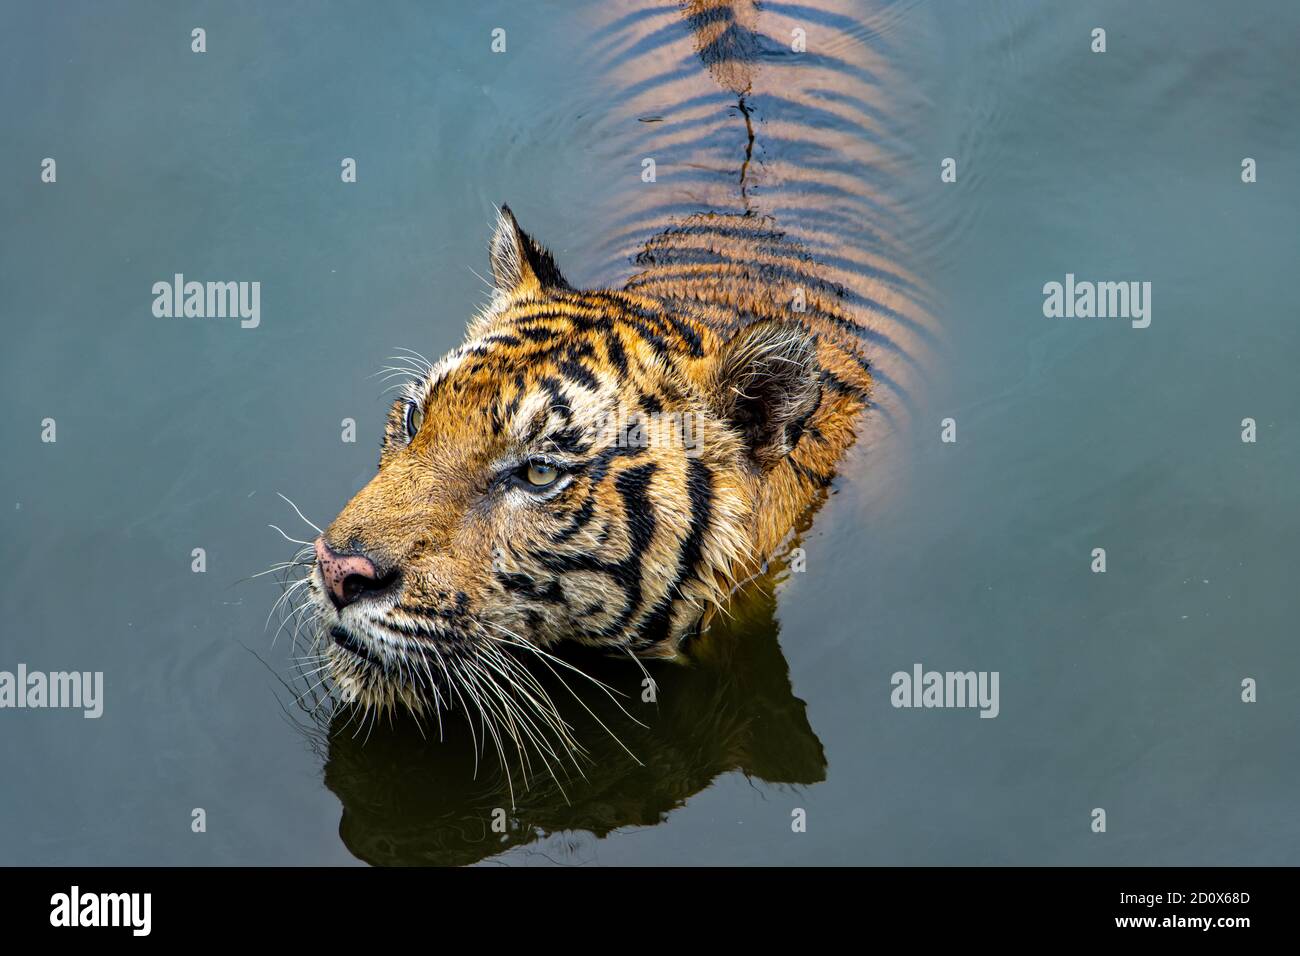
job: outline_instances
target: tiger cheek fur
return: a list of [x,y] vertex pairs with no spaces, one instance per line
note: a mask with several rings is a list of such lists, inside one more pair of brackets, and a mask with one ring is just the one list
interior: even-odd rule
[[719,325],[702,312],[666,307],[662,299],[629,291],[577,291],[568,286],[550,256],[503,210],[491,248],[496,295],[463,344],[408,384],[389,414],[378,472],[323,533],[321,551],[365,572],[330,584],[319,568],[314,583],[336,680],[372,704],[404,703],[418,710],[447,690],[436,673],[485,666],[476,656],[544,647],[565,639],[641,655],[673,656],[686,636],[772,553],[823,484],[852,435],[851,418],[866,400],[864,370],[804,326],[759,312]]

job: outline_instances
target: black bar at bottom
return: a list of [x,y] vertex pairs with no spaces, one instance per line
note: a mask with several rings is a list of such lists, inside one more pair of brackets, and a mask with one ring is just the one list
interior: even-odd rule
[[1229,943],[1257,930],[1283,930],[1293,910],[1295,869],[836,868],[524,869],[482,867],[469,870],[94,868],[0,869],[0,921],[6,940],[75,934],[81,939],[247,940],[255,928],[258,940],[332,946],[350,943],[390,946],[406,935],[419,934],[432,942],[481,929],[484,942],[508,943],[531,930],[554,942],[560,934],[594,940],[607,933],[646,933],[664,943],[676,920],[737,935],[765,934],[782,924],[819,933],[842,929],[862,941],[894,930],[927,942],[945,939],[1033,939],[1048,933],[1066,936],[1185,940],[1193,935]]

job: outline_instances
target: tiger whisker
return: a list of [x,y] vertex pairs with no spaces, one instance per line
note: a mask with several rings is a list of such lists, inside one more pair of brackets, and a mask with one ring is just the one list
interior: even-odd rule
[[264,623],[264,630],[268,627],[271,618],[282,605],[287,602],[296,590],[306,584],[311,580],[309,575],[291,584],[286,584],[284,590],[274,603]]
[[[438,658],[444,672],[447,676],[449,686],[460,700],[463,713],[469,718],[471,717],[471,713],[450,668],[446,665],[446,661],[435,643],[432,645],[434,652]],[[474,778],[477,779],[478,773],[478,759],[479,749],[472,719],[467,719],[469,725],[475,757]]]
[[249,580],[297,567],[306,567],[311,566],[309,562],[297,560],[276,563],[263,571],[255,573],[242,580]]
[[482,704],[514,743],[520,758],[520,767],[524,788],[529,789],[529,773],[532,769],[531,760],[520,736],[520,728],[516,723],[512,709],[500,696],[499,689],[492,680],[481,680],[476,673],[479,669],[475,661],[467,659],[465,676],[481,693]]
[[461,668],[460,659],[456,659],[459,679],[465,690],[473,699],[480,718],[480,726],[484,733],[484,741],[490,736],[507,780],[507,786],[513,807],[515,801],[514,786],[509,764],[506,759],[503,745],[495,724],[489,717],[489,712],[473,683],[469,681]]
[[[647,726],[630,714],[614,696],[617,692],[602,682],[565,661],[541,649],[522,640],[507,640],[496,636],[493,639],[509,645],[521,648],[535,654],[542,663],[560,682],[570,694],[628,755],[640,765],[644,765],[639,759],[570,686],[551,665],[552,661],[589,680],[603,691],[624,715],[640,726]],[[487,622],[508,634],[514,634],[504,627]]]
[[271,644],[273,649],[279,636],[286,626],[306,610],[312,609],[311,602],[303,602],[296,606],[284,619],[273,636]]
[[[443,728],[441,715],[444,704],[429,662],[429,656],[426,654],[419,657],[428,678],[427,686],[434,695],[434,713],[438,726],[439,740],[443,740]],[[440,672],[445,674],[445,670],[439,665]]]
[[276,494],[291,506],[302,520],[320,534],[324,534],[324,531],[304,516],[302,512],[294,502],[281,493]]
[[268,526],[277,532],[288,541],[299,544],[311,546],[311,542],[293,538],[287,534],[275,524],[268,524]]
[[540,717],[548,723],[569,751],[577,769],[582,772],[575,758],[575,754],[586,754],[586,749],[572,736],[572,728],[560,715],[558,709],[549,695],[533,675],[511,655],[504,653],[497,647],[492,647],[493,654],[487,657],[489,665],[496,667],[498,660],[503,675],[518,692],[531,703]]
[[433,371],[433,363],[427,357],[415,350],[400,346],[397,346],[395,351],[404,352],[422,364],[427,372]]
[[[509,682],[506,686],[516,690],[532,705],[534,713],[556,732],[558,741],[576,766],[575,753],[567,735],[552,719],[552,714],[542,707],[513,676],[499,669],[494,661],[485,655],[476,665],[481,671],[484,666],[490,667],[498,672]],[[520,706],[521,702],[507,696],[504,688],[497,684],[497,689],[504,699],[510,700],[517,708],[521,722],[525,725],[525,729],[531,728],[538,734],[543,734],[541,728],[536,725],[526,709]],[[559,757],[544,738],[540,740],[530,734],[539,748],[543,747],[559,762]],[[484,675],[491,681],[491,675]]]
[[[614,695],[627,696],[626,694],[611,687],[607,684],[577,668],[571,664],[535,645],[528,642],[517,633],[494,622],[486,623],[507,635],[511,640],[504,640],[499,637],[488,635],[491,639],[522,648],[540,656],[547,658],[589,681],[599,688],[617,704]],[[627,716],[633,716],[624,711]]]

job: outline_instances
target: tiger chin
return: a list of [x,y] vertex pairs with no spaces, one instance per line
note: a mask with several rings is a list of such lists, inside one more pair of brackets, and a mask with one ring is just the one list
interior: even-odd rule
[[[548,649],[565,640],[632,656],[673,657],[740,583],[758,572],[831,478],[869,391],[867,368],[817,319],[834,306],[793,314],[780,281],[741,273],[631,280],[624,289],[578,290],[567,283],[550,254],[522,230],[508,208],[502,207],[491,242],[492,300],[470,324],[465,342],[435,363],[419,363],[388,412],[377,471],[314,543],[315,563],[309,575],[323,656],[342,697],[378,711],[404,708],[418,714],[458,709],[492,718],[541,707],[542,692],[525,665],[555,660]],[[563,722],[533,717],[559,732]]]

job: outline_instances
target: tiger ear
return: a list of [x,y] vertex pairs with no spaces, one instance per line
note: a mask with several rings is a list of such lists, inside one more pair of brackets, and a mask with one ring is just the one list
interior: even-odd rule
[[528,288],[568,288],[568,284],[560,272],[550,253],[522,230],[508,206],[501,205],[490,247],[491,268],[496,288],[505,293],[512,293]]
[[815,340],[806,328],[794,322],[762,321],[746,327],[723,347],[706,385],[716,412],[741,434],[751,458],[764,470],[772,468],[793,450],[822,395]]

